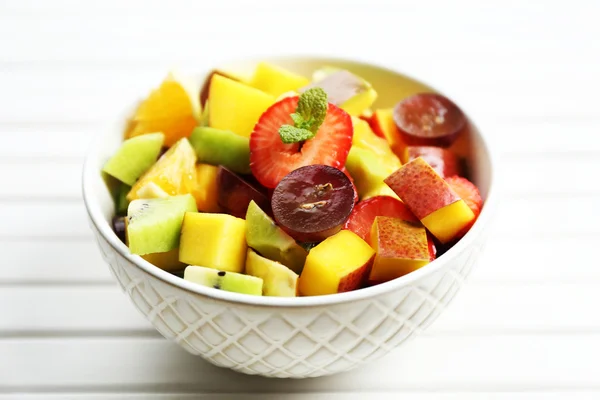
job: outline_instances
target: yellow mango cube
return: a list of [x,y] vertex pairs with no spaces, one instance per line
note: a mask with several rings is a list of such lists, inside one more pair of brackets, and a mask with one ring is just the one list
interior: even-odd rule
[[220,210],[217,200],[218,194],[217,180],[218,170],[217,166],[206,164],[196,164],[196,173],[197,183],[192,192],[192,194],[196,200],[198,211],[212,213],[218,213]]
[[209,110],[209,126],[213,128],[232,131],[244,137],[249,137],[252,132],[255,125],[264,111],[275,102],[275,96],[269,94],[245,84],[225,77],[221,75],[214,74],[211,81],[208,100],[210,105]]
[[240,273],[244,271],[247,248],[245,233],[246,229],[245,220],[226,214],[198,213],[187,212],[184,217],[180,242],[179,260],[187,264],[202,266],[220,270]]
[[342,230],[334,235],[329,237],[312,249],[310,251],[299,280],[299,293],[304,296],[325,295],[355,290],[361,287],[369,271],[375,252],[364,240],[350,230]]
[[277,97],[287,92],[294,91],[309,84],[309,80],[305,77],[298,75],[278,66],[264,62],[260,62],[257,66],[250,85],[262,91]]
[[461,199],[451,204],[445,206],[433,212],[420,220],[431,233],[443,243],[447,243],[453,239],[459,237],[472,224],[476,217],[465,201]]

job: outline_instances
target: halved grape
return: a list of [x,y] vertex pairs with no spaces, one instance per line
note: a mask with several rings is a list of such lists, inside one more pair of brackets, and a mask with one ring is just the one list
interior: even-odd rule
[[344,173],[336,168],[324,165],[309,165],[295,170],[284,177],[274,190],[272,198],[272,209],[276,222],[289,234],[300,242],[318,242],[338,232],[350,214],[354,206],[354,191],[352,183]]
[[112,220],[112,226],[113,230],[119,239],[124,243],[126,243],[126,217],[119,216],[115,216]]
[[394,109],[393,118],[406,144],[414,146],[434,146],[449,147],[466,125],[466,118],[462,111],[452,101],[441,95],[432,93],[420,93],[407,98],[399,102]]
[[262,210],[270,210],[270,203],[265,190],[257,184],[253,184],[239,175],[222,166],[219,166],[217,178],[217,201],[220,207],[228,213],[239,218],[245,218],[248,206],[253,199]]

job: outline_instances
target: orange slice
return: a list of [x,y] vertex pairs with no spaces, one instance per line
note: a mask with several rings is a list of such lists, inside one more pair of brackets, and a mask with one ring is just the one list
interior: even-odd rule
[[132,119],[126,135],[127,138],[155,132],[162,132],[165,136],[165,146],[171,146],[182,138],[189,137],[192,131],[198,124],[200,118],[199,89],[182,77],[171,74],[162,82],[160,87],[152,91],[148,97],[141,103]]
[[191,193],[194,189],[196,185],[196,155],[194,150],[187,139],[183,138],[173,145],[133,186],[127,196],[128,201],[143,198],[150,198],[172,196]]

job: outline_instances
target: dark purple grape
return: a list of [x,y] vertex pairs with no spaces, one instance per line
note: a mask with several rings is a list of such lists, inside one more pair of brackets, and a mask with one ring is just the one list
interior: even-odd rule
[[272,198],[272,209],[276,222],[295,239],[301,242],[315,242],[320,241],[338,232],[350,214],[354,206],[354,191],[352,183],[344,173],[336,168],[324,165],[309,165],[295,170],[284,177],[274,190]]
[[466,125],[466,118],[461,109],[450,100],[443,96],[432,93],[420,93],[407,98],[399,102],[394,108],[393,117],[405,143],[411,146],[434,146],[447,147],[451,145]]
[[125,221],[126,217],[116,216],[112,219],[112,226],[113,230],[119,239],[124,243],[126,243],[126,223]]
[[270,203],[266,193],[261,187],[256,187],[239,175],[220,165],[217,179],[218,191],[218,204],[224,211],[239,218],[245,218],[248,206],[253,199],[262,210],[270,210]]

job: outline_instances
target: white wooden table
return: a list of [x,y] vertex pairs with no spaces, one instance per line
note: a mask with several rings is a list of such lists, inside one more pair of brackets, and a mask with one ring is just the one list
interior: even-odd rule
[[[184,399],[200,397],[204,399],[394,399],[403,396],[419,399],[600,399],[600,265],[596,251],[600,242],[600,111],[600,3],[596,1],[502,1],[495,4],[481,1],[316,1],[191,1],[162,3],[142,1],[0,1],[0,399]],[[244,376],[212,367],[159,337],[117,288],[93,243],[80,196],[80,170],[85,151],[97,127],[138,94],[157,84],[171,67],[182,65],[209,65],[222,58],[280,52],[348,56],[388,64],[442,88],[468,110],[492,137],[500,159],[501,204],[492,239],[470,283],[428,332],[380,362],[346,374],[306,381],[277,381]]]

